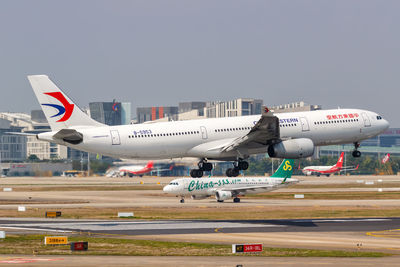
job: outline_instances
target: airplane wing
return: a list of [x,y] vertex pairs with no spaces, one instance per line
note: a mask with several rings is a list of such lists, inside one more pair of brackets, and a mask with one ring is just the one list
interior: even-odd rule
[[345,171],[357,170],[359,166],[358,164],[355,168],[354,166],[343,168],[341,169],[340,172]]
[[244,136],[235,139],[230,143],[221,148],[223,152],[228,152],[234,150],[263,147],[272,143],[276,143],[280,141],[279,119],[273,115],[271,111],[266,108],[260,119],[250,131]]

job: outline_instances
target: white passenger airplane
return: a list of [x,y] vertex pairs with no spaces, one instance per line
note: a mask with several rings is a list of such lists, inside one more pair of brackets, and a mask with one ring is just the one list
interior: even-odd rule
[[237,176],[240,170],[248,169],[248,164],[246,160],[250,155],[268,152],[270,157],[285,158],[301,158],[313,156],[315,146],[338,144],[354,143],[355,147],[352,156],[359,157],[361,153],[357,150],[360,141],[373,137],[381,133],[389,127],[389,123],[376,113],[371,111],[356,109],[340,109],[290,113],[285,113],[274,115],[268,110],[261,115],[209,119],[114,126],[107,126],[92,119],[82,111],[45,75],[27,76],[50,125],[52,131],[38,134],[37,139],[68,146],[75,149],[120,158],[163,159],[189,157],[195,157],[200,159],[197,169],[191,170],[191,177],[202,177],[204,171],[211,171],[212,165],[208,160],[234,161],[234,166],[226,171],[227,176]]
[[321,175],[326,175],[328,178],[331,174],[344,171],[350,171],[357,170],[359,166],[360,165],[349,167],[343,167],[344,156],[344,152],[342,152],[336,164],[331,166],[307,166],[303,168],[302,172],[306,175],[308,176],[314,174],[319,177]]
[[291,179],[294,166],[294,160],[290,159],[284,159],[275,173],[270,177],[248,177],[226,178],[218,177],[198,179],[188,178],[182,178],[173,180],[167,185],[163,189],[164,192],[177,195],[181,197],[180,203],[184,203],[184,196],[190,196],[195,200],[204,199],[214,195],[218,202],[222,202],[233,197],[233,202],[240,202],[239,196],[264,192],[272,191],[299,181],[296,179]]
[[134,175],[141,176],[154,170],[154,162],[152,161],[148,161],[146,165],[126,165],[111,169],[107,172],[106,176],[110,177],[119,176],[123,176],[128,175],[129,177],[133,177]]

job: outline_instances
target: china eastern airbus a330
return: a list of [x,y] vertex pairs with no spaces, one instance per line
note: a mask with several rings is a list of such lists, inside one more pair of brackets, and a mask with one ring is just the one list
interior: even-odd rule
[[191,170],[191,177],[202,177],[204,171],[211,171],[212,165],[208,160],[234,161],[233,168],[229,168],[226,172],[227,176],[237,176],[240,170],[248,169],[248,164],[246,160],[250,155],[268,152],[270,157],[295,159],[313,156],[315,146],[354,143],[355,147],[352,155],[358,158],[361,154],[358,149],[360,141],[373,137],[381,133],[389,127],[389,123],[376,113],[371,111],[356,109],[338,109],[276,114],[266,109],[262,115],[258,115],[155,123],[114,126],[107,126],[92,119],[80,109],[45,75],[33,75],[28,78],[50,125],[52,131],[38,134],[37,139],[68,146],[75,149],[120,158],[163,159],[189,157],[199,158],[198,168]]

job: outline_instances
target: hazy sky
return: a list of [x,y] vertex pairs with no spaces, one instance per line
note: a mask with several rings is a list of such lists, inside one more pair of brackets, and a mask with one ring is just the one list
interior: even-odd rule
[[40,107],[26,78],[27,74],[47,74],[79,105],[83,107],[94,101],[130,101],[134,110],[139,106],[175,105],[183,101],[229,100],[241,97],[262,98],[267,105],[281,104],[302,100],[311,104],[322,104],[323,108],[350,107],[364,108],[378,112],[388,119],[392,127],[400,127],[398,112],[400,92],[400,1],[334,0],[297,1],[208,0],[156,1],[87,1],[28,1],[2,0],[0,4],[0,74],[1,80],[0,111],[27,112]]

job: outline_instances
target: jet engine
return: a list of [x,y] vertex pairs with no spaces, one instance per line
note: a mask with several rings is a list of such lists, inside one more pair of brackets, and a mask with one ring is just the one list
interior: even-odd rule
[[295,139],[286,140],[268,147],[268,155],[272,158],[280,158],[293,159],[304,158],[312,156],[314,152],[314,145],[312,140],[307,138],[301,138]]
[[190,197],[194,200],[198,200],[205,199],[208,197],[204,195],[193,195]]
[[216,191],[215,196],[215,197],[217,200],[218,201],[223,201],[231,198],[232,197],[232,193],[229,191]]

